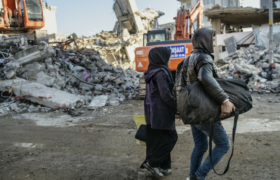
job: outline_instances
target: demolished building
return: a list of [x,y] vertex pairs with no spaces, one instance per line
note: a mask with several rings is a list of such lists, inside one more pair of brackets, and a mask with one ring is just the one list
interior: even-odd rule
[[68,108],[73,109],[81,107],[86,107],[96,96],[104,95],[108,97],[104,104],[117,105],[126,99],[137,99],[140,73],[133,70],[126,70],[114,67],[106,63],[99,53],[93,49],[79,48],[72,50],[63,48],[66,44],[61,44],[51,47],[44,42],[37,46],[27,46],[13,56],[13,51],[3,55],[0,65],[1,78],[0,85],[1,96],[2,102],[9,103],[11,99],[15,101],[26,100],[39,104],[52,109]]
[[[224,78],[239,78],[247,82],[251,90],[256,92],[263,93],[280,92],[279,86],[280,82],[280,47],[279,39],[280,27],[277,23],[273,26],[274,38],[273,46],[274,56],[274,63],[272,67],[269,63],[269,55],[268,48],[269,50],[268,24],[268,10],[264,9],[236,7],[223,7],[216,5],[205,10],[205,15],[212,24],[213,29],[216,31],[216,47],[214,48],[215,60],[217,64],[220,75]],[[231,34],[227,31],[233,27],[242,28],[252,27],[253,31],[251,32],[238,32],[234,29]],[[280,22],[279,16],[280,12],[280,9],[274,9],[275,22]]]

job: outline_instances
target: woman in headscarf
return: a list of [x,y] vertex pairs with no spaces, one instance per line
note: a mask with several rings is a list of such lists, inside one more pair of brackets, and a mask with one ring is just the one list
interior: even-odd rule
[[145,119],[147,124],[146,143],[147,147],[146,154],[146,159],[141,167],[149,170],[155,177],[160,178],[166,175],[170,175],[172,173],[171,166],[171,156],[170,154],[174,147],[176,143],[178,138],[177,133],[175,127],[175,108],[173,92],[174,82],[172,76],[171,71],[168,67],[171,61],[171,50],[167,48],[163,47],[157,47],[150,50],[149,57],[149,67],[147,71],[144,75],[146,83],[146,95],[144,103],[145,113]]

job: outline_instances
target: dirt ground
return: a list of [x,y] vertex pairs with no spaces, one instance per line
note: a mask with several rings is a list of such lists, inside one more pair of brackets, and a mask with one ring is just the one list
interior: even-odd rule
[[[143,115],[143,101],[130,100],[117,107],[107,107],[95,112],[86,110],[82,116],[73,118],[67,114],[62,112],[13,114],[0,117],[0,180],[46,180],[114,180],[149,180],[153,179],[149,173],[139,168],[145,157],[145,147],[137,145],[135,139],[136,127],[132,115]],[[275,94],[271,95],[264,95],[254,94],[254,109],[240,117],[238,128],[238,134],[236,135],[235,152],[229,172],[224,176],[218,176],[211,171],[206,180],[257,180],[280,179],[280,152],[280,96]],[[185,180],[189,173],[191,152],[194,145],[192,138],[190,127],[176,121],[179,139],[172,153],[172,163],[173,175],[163,178],[167,180]],[[230,153],[228,153],[219,164],[216,169],[221,173],[224,169]],[[230,137],[233,119],[222,122]]]

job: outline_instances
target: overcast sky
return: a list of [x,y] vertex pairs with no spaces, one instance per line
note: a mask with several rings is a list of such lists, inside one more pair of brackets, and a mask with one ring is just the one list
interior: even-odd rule
[[[113,8],[114,0],[42,0],[52,6],[57,6],[57,15],[56,13],[58,28],[58,33],[70,34],[74,32],[79,35],[83,35],[87,36],[92,35],[103,30],[108,31],[112,30],[117,20],[114,13]],[[142,10],[151,7],[151,8],[165,12],[165,15],[158,19],[160,24],[174,22],[173,18],[176,16],[177,9],[180,7],[180,3],[176,0],[136,0],[137,5],[139,10]],[[259,0],[243,0],[244,7],[248,6],[259,7]]]

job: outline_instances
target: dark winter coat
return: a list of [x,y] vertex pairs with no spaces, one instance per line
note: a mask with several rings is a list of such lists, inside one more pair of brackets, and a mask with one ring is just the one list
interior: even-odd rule
[[151,125],[151,129],[175,130],[175,106],[173,94],[172,89],[173,91],[174,84],[171,72],[167,65],[168,61],[171,56],[171,50],[163,47],[152,48],[149,54],[149,66],[148,70],[144,75],[146,83],[146,94],[144,103],[145,115],[146,123]]
[[213,47],[213,38],[215,34],[215,31],[207,28],[202,28],[195,33],[192,40],[194,50],[193,48],[192,54],[179,64],[177,70],[177,76],[176,85],[177,87],[191,84],[195,82],[200,81],[206,91],[220,104],[222,104],[229,97],[220,86],[214,78],[218,78],[217,72],[214,63],[214,56],[210,54],[214,52]]
[[174,98],[172,92],[174,85],[168,77],[168,74],[164,68],[158,68],[160,69],[149,70],[145,72],[146,90],[146,95],[144,103],[145,115],[146,123],[151,125],[152,129],[175,130],[175,109]]

